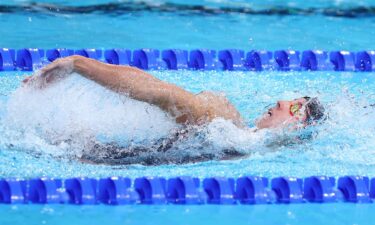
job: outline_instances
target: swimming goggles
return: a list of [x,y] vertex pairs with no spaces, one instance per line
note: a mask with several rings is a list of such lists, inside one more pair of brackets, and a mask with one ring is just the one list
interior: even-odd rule
[[289,112],[291,116],[300,116],[302,115],[301,110],[303,106],[303,104],[301,103],[294,103],[296,104],[292,104],[290,107],[290,108]]

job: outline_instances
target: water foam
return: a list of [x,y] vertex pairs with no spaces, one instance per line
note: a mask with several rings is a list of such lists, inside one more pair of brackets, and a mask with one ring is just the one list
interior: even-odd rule
[[32,149],[40,151],[47,151],[54,154],[65,154],[69,153],[78,154],[91,140],[99,140],[103,142],[115,142],[123,144],[150,142],[168,134],[171,129],[178,127],[169,116],[156,107],[145,103],[133,100],[125,96],[114,93],[78,75],[74,74],[62,82],[58,82],[47,88],[40,90],[30,87],[20,87],[12,94],[6,104],[6,109],[1,121],[6,137],[2,139],[3,145],[9,144],[16,145],[20,148]]
[[375,114],[375,107],[372,105],[371,98],[362,93],[362,96],[357,96],[350,92],[345,88],[344,88],[341,95],[336,97],[331,104],[327,105],[328,119],[321,125],[316,127],[317,132],[317,136],[314,144],[318,146],[325,146],[320,151],[333,160],[341,161],[341,162],[349,164],[368,165],[375,165],[374,159],[375,153],[372,148],[375,144],[374,133],[375,135],[375,120],[373,119]]

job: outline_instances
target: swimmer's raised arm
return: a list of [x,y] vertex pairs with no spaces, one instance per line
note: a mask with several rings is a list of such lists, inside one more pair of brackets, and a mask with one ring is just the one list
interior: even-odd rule
[[238,112],[225,98],[216,96],[205,92],[199,95],[195,95],[175,85],[163,81],[135,67],[113,65],[100,62],[95,60],[80,56],[70,56],[55,61],[41,70],[40,78],[44,78],[46,84],[53,82],[59,78],[71,73],[75,72],[93,81],[118,93],[123,93],[134,99],[156,105],[176,118],[176,122],[181,123],[197,124],[207,122],[216,117],[220,117],[231,120],[236,124],[242,126],[242,120]]
[[118,93],[125,94],[134,99],[156,105],[176,118],[177,122],[183,123],[187,122],[191,123],[195,123],[199,113],[196,106],[197,102],[194,94],[184,90],[175,85],[162,81],[151,75],[135,67],[113,65],[100,62],[95,60],[80,56],[72,56],[55,61],[41,70],[41,76],[45,77],[47,81],[54,79],[48,77],[58,77],[59,71],[71,73],[75,72],[93,81]]

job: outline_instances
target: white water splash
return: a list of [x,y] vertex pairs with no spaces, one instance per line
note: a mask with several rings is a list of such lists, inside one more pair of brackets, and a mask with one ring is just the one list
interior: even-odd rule
[[77,75],[73,74],[69,77],[44,89],[40,90],[29,87],[20,87],[12,94],[5,105],[6,109],[1,122],[6,136],[2,138],[2,144],[11,144],[21,148],[32,149],[57,154],[67,154],[66,150],[77,150],[76,154],[85,147],[87,143],[93,140],[98,140],[102,142],[115,142],[122,144],[150,142],[168,134],[173,129],[178,127],[172,119],[157,107],[141,102],[133,100],[125,96],[117,94]]

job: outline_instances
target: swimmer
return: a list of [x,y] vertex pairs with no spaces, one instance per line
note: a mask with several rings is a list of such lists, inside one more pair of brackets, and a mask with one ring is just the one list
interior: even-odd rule
[[[36,83],[41,89],[55,82],[72,73],[77,73],[101,85],[118,93],[127,95],[131,98],[157,106],[175,119],[177,123],[185,125],[202,125],[208,123],[216,118],[222,118],[231,121],[237,126],[241,128],[246,128],[244,120],[236,109],[225,96],[215,94],[206,90],[195,95],[173,84],[161,80],[137,68],[129,66],[122,66],[103,63],[98,61],[81,56],[74,55],[56,60],[40,70],[39,76],[34,76],[26,78],[23,83]],[[319,102],[317,98],[303,97],[288,101],[279,101],[255,122],[257,129],[272,128],[281,128],[289,126],[306,126],[314,124],[324,117],[324,108]]]
[[56,60],[42,69],[34,76],[29,77],[24,80],[25,85],[32,85],[38,88],[44,88],[63,79],[70,74],[77,73],[117,93],[126,95],[133,99],[149,103],[158,107],[173,117],[177,123],[182,125],[182,128],[169,136],[156,141],[152,146],[120,146],[116,143],[100,143],[93,139],[91,143],[83,153],[79,160],[86,163],[120,165],[131,164],[155,165],[172,163],[177,164],[211,160],[220,160],[240,158],[247,155],[234,149],[222,149],[223,154],[219,158],[214,154],[207,154],[203,153],[192,156],[188,155],[174,158],[164,152],[171,151],[182,141],[194,136],[200,126],[207,124],[216,118],[222,118],[231,122],[241,129],[249,129],[249,131],[255,131],[266,128],[272,129],[290,127],[294,129],[311,125],[316,123],[324,117],[324,109],[317,98],[304,97],[288,101],[279,101],[258,119],[256,121],[256,128],[248,128],[240,114],[225,96],[206,91],[195,94],[189,92],[175,85],[161,80],[135,67],[113,65],[104,63],[80,56],[71,56]]

